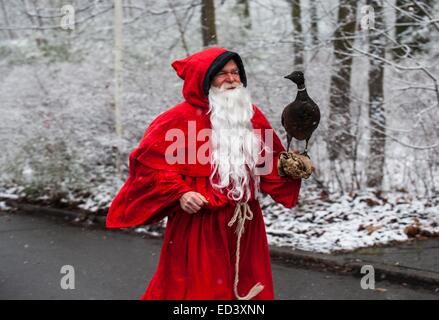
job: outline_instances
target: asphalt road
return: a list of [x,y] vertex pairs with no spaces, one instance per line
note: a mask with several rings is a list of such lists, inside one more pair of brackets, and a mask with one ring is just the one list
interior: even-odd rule
[[[20,213],[10,213],[0,212],[0,299],[137,299],[144,291],[157,265],[161,244],[161,239],[142,238],[138,235],[100,229],[75,226],[60,219]],[[360,279],[347,275],[340,275],[273,264],[276,299],[439,299],[439,294],[422,289],[415,289],[385,282],[376,282],[376,290],[362,290],[360,284]],[[61,284],[66,275],[60,271],[65,264],[74,267],[75,289],[63,289]]]

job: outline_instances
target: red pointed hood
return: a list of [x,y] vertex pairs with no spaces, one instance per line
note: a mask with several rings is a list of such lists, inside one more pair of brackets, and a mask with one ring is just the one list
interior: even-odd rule
[[194,106],[208,108],[208,99],[207,97],[211,82],[216,73],[220,71],[229,60],[233,59],[237,64],[240,71],[241,82],[246,86],[246,77],[242,61],[238,54],[219,47],[212,47],[196,53],[183,59],[177,60],[172,63],[172,67],[176,70],[178,76],[184,80],[183,88],[182,92],[184,97],[187,102]]

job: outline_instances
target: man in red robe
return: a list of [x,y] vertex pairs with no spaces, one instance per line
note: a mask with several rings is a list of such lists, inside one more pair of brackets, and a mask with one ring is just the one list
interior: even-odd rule
[[259,191],[269,194],[273,200],[291,209],[297,202],[302,180],[278,176],[277,163],[279,154],[285,150],[273,129],[258,107],[252,103],[246,87],[247,82],[243,64],[239,54],[220,48],[210,48],[171,63],[179,77],[184,80],[183,89],[184,101],[159,115],[148,127],[138,147],[131,152],[129,159],[129,176],[110,206],[106,223],[108,228],[124,228],[138,225],[155,223],[167,216],[167,224],[157,270],[141,299],[222,299],[274,299],[274,294],[269,252],[263,217],[258,198]]

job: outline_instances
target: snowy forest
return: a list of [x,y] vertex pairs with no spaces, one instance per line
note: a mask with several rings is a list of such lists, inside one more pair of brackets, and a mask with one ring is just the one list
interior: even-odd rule
[[[316,169],[308,180],[303,180],[298,206],[288,210],[264,194],[261,199],[270,244],[320,252],[334,252],[439,235],[439,2],[412,0],[160,0],[0,0],[0,141],[2,148],[0,159],[0,208],[7,210],[6,199],[12,199],[62,208],[78,209],[105,216],[111,201],[128,176],[128,155],[138,144],[150,122],[158,115],[181,101],[181,81],[170,66],[171,62],[211,46],[220,46],[239,53],[243,59],[253,102],[263,111],[286,147],[285,132],[280,122],[283,108],[295,98],[298,89],[283,77],[295,70],[302,70],[305,74],[308,93],[321,109],[321,123],[310,140],[309,153]],[[304,150],[304,142],[293,140],[295,149]],[[149,227],[138,228],[139,232],[148,232]]]

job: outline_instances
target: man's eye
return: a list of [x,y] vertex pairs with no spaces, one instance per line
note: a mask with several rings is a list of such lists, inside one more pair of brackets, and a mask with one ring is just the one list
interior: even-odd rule
[[218,73],[217,76],[219,77],[223,77],[227,75],[228,74],[230,74],[234,76],[238,76],[239,74],[239,70],[234,70],[229,72],[225,72],[223,71]]

